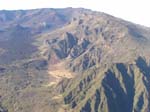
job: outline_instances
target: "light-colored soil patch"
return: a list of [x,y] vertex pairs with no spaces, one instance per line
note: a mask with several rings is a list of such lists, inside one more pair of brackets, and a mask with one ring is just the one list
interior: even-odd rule
[[58,83],[53,81],[47,84],[43,86],[45,87],[49,87],[57,84]]
[[51,78],[52,77],[55,79],[52,81],[47,85],[45,86],[50,86],[58,84],[63,78],[68,78],[69,79],[74,77],[76,75],[74,73],[69,70],[65,68],[65,63],[63,62],[53,65],[51,65],[48,70],[48,72]]
[[60,99],[64,97],[61,95],[56,95],[58,96],[54,96],[53,99]]
[[65,78],[72,78],[73,76],[71,72],[67,70],[64,69],[61,69],[57,70],[49,71],[49,74],[58,79]]

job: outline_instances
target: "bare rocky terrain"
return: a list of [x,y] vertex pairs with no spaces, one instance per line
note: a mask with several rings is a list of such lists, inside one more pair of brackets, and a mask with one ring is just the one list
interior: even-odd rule
[[77,8],[78,9],[70,8],[64,9],[45,9],[23,10],[8,11],[4,10],[0,11],[0,90],[0,112],[150,112],[150,28],[129,22],[104,13],[92,11],[87,9]]

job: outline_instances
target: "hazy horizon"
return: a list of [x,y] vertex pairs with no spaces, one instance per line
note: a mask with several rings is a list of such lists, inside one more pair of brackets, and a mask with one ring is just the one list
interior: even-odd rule
[[147,0],[138,0],[140,1],[132,0],[133,1],[128,0],[124,1],[116,0],[110,1],[112,0],[98,0],[100,1],[95,0],[91,0],[87,1],[83,0],[60,0],[62,1],[54,0],[43,0],[45,1],[39,0],[38,1],[32,0],[28,1],[22,0],[23,1],[17,0],[10,0],[12,1],[6,0],[0,0],[0,10],[25,10],[30,9],[49,8],[65,8],[69,7],[76,8],[84,8],[102,12],[107,13],[116,17],[118,17],[124,19],[128,21],[135,22],[133,23],[139,24],[150,27],[150,17],[149,13],[150,7],[147,5],[149,5],[149,1]]

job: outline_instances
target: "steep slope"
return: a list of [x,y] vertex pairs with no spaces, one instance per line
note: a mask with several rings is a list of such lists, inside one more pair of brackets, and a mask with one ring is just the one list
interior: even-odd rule
[[[118,63],[114,64],[110,67],[106,67],[102,69],[102,67],[96,69],[94,68],[89,71],[85,74],[84,78],[80,79],[76,79],[75,81],[72,81],[66,91],[64,96],[65,96],[64,100],[66,104],[69,104],[72,111],[89,112],[103,112],[107,111],[112,112],[128,112],[126,111],[133,112],[149,112],[150,108],[149,109],[150,92],[149,94],[150,89],[150,85],[149,66],[145,61],[143,58],[139,57],[135,62],[134,64],[130,64]],[[70,88],[71,85],[71,90]]]
[[0,29],[0,109],[5,112],[52,112],[150,112],[150,51],[150,28],[134,24],[106,14],[85,9],[79,8],[80,9],[67,8],[65,9],[39,9],[24,11],[26,10],[14,11],[0,11],[0,25],[2,26]]

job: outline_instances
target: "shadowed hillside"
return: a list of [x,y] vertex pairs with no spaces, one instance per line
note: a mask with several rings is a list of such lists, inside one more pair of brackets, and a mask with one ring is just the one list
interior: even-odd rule
[[71,8],[67,8],[65,9],[36,9],[32,10],[0,11],[0,90],[0,112],[150,112],[150,34],[150,28],[131,23],[104,13],[89,10],[80,8],[75,9]]

